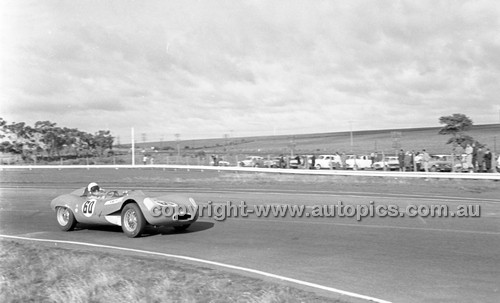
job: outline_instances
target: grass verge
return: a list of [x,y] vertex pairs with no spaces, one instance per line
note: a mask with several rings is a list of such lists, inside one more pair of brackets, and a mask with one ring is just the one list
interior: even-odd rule
[[317,294],[288,286],[209,268],[180,263],[169,260],[114,254],[96,251],[83,251],[8,240],[0,240],[0,302],[173,302],[347,302],[319,296]]

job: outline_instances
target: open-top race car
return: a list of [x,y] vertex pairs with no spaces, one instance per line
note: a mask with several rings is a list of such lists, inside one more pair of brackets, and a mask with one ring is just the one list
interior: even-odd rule
[[154,226],[170,226],[180,231],[186,229],[198,219],[198,207],[194,199],[178,195],[165,195],[157,197],[149,197],[140,190],[118,190],[104,191],[95,183],[91,183],[86,187],[78,189],[68,194],[61,195],[52,200],[50,206],[56,213],[56,218],[61,230],[70,231],[74,229],[77,223],[101,225],[114,225],[121,226],[124,233],[129,237],[137,237],[141,235],[148,224]]

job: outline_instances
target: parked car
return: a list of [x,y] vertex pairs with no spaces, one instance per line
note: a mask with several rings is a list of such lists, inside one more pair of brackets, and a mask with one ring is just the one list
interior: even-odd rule
[[305,161],[308,161],[309,166],[313,165],[312,164],[312,155],[295,155],[297,156],[290,157],[289,160],[288,167],[294,169],[301,168],[299,167],[304,167]]
[[[230,162],[222,160],[218,160],[220,161],[217,161],[217,166],[229,166],[231,165]],[[209,165],[211,166],[215,166],[215,163],[212,161],[210,161]]]
[[[429,163],[429,171],[434,172],[451,172],[453,167],[454,167],[460,171],[463,166],[460,158],[456,156],[455,155],[455,159],[452,155],[432,155],[430,160]],[[420,169],[423,170],[423,168]]]
[[[300,164],[299,165],[299,161],[301,160],[297,160],[296,156],[292,157],[291,156],[289,163],[289,168],[297,169],[298,168]],[[300,157],[298,158],[300,159]]]
[[383,170],[385,166],[386,171],[387,170],[398,170],[399,168],[399,162],[398,157],[394,156],[387,156],[389,157],[385,157],[385,161],[379,161],[374,163],[372,167],[376,170]]
[[[291,168],[295,169],[300,167],[304,167],[305,161],[308,161],[309,165],[313,164],[312,163],[312,155],[297,155],[299,156],[295,156],[290,159],[290,168]],[[298,159],[300,160],[297,160]]]
[[280,168],[281,158],[279,157],[274,157],[272,158],[263,160],[263,165],[264,167],[273,168]]
[[248,167],[264,167],[264,161],[263,157],[257,156],[247,156],[245,159],[239,162],[239,166]]
[[340,167],[341,163],[340,158],[340,156],[336,155],[320,155],[316,158],[315,163],[315,168],[318,169],[327,169]]
[[360,156],[354,155],[347,155],[346,164],[346,168],[349,169],[367,169],[372,167],[372,162],[370,156],[364,155]]

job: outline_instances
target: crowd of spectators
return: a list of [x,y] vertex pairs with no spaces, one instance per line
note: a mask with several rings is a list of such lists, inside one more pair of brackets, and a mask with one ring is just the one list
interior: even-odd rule
[[[304,169],[375,169],[407,171],[444,172],[477,172],[481,173],[492,172],[497,172],[497,166],[500,161],[500,155],[497,159],[490,150],[490,149],[473,144],[466,146],[464,154],[454,155],[432,155],[425,149],[418,151],[400,149],[395,156],[388,156],[383,153],[375,152],[362,156],[336,152],[330,155],[285,155],[262,157],[246,157],[254,159],[249,164],[241,161],[236,165],[241,166]],[[217,156],[213,155],[211,160],[211,165],[220,165]],[[325,159],[327,159],[327,165],[325,165]],[[230,164],[226,162],[224,166]]]

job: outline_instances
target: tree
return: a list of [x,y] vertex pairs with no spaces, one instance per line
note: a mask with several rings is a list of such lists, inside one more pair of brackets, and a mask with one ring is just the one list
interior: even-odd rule
[[56,140],[57,136],[56,127],[56,123],[53,123],[49,121],[37,121],[34,126],[36,131],[41,134],[41,138],[40,141],[44,143],[43,149],[46,151],[48,156],[52,156],[55,150],[56,146]]
[[16,154],[20,154],[25,158],[32,157],[39,153],[45,152],[48,157],[67,155],[74,155],[79,158],[83,154],[87,156],[97,154],[103,155],[105,150],[112,150],[114,138],[109,130],[99,130],[95,135],[81,131],[75,128],[59,127],[57,124],[50,121],[39,121],[35,123],[34,127],[28,126],[25,122],[7,124],[5,120],[0,117],[0,152],[4,152]]
[[2,128],[2,132],[1,138],[4,139],[6,138],[6,141],[3,141],[0,147],[0,151],[5,152],[22,155],[24,159],[30,153],[34,146],[34,142],[33,138],[34,130],[23,122],[7,124],[2,118],[0,124]]
[[113,138],[109,130],[100,130],[95,134],[94,139],[96,146],[99,150],[99,155],[103,155],[105,150],[107,149],[112,150],[113,140]]
[[460,146],[463,148],[465,148],[467,144],[472,144],[474,141],[473,137],[466,134],[466,131],[470,130],[473,126],[473,122],[470,118],[463,114],[454,114],[450,116],[443,116],[439,118],[440,124],[446,124],[439,132],[439,134],[444,135],[453,135],[447,142],[447,144],[453,144],[453,151],[455,152],[456,147]]

